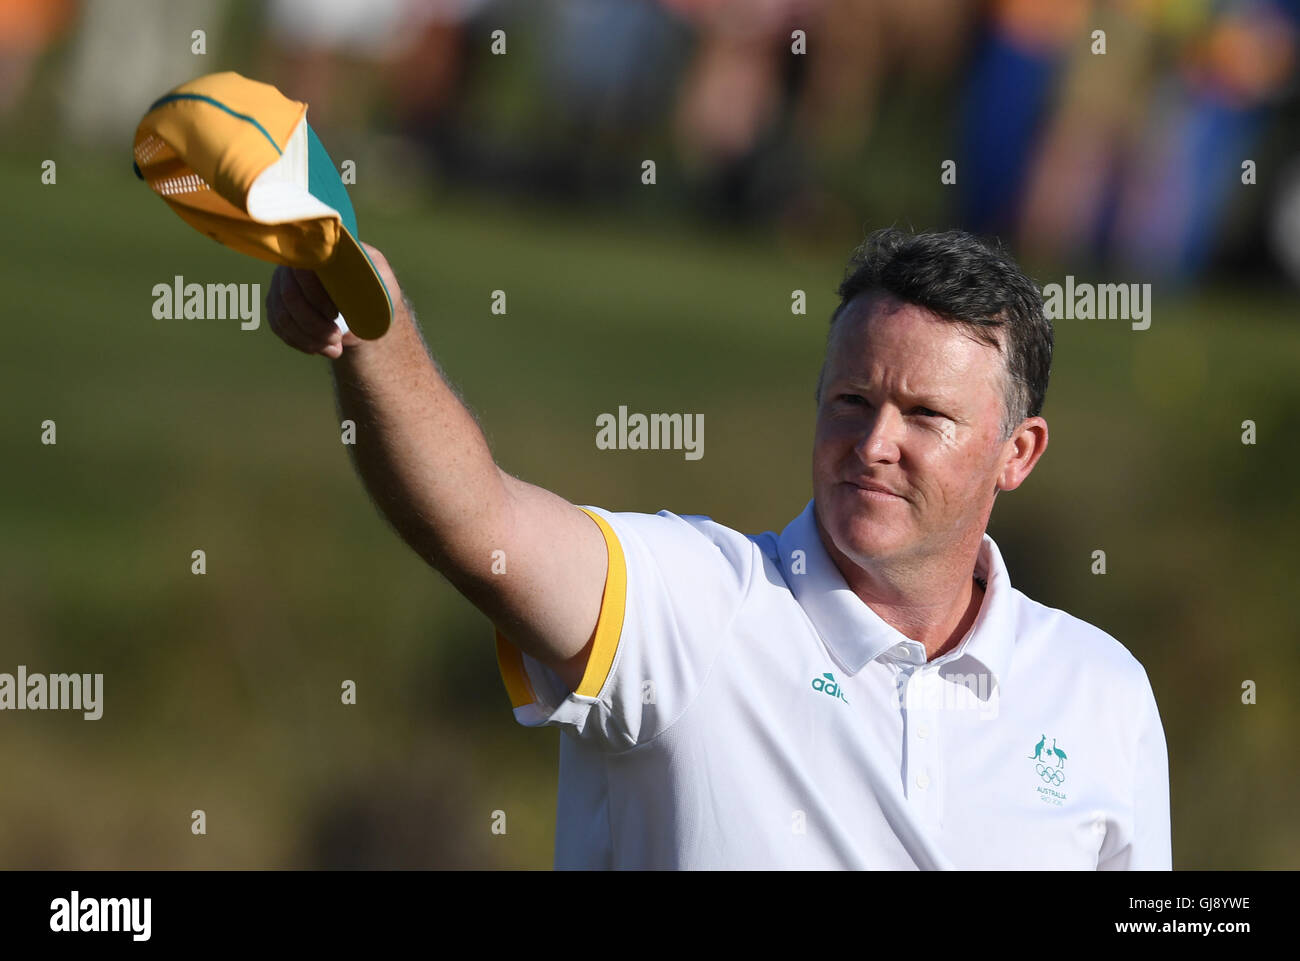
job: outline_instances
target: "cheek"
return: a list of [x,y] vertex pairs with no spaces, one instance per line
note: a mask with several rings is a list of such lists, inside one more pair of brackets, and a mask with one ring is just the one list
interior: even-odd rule
[[935,435],[937,445],[941,448],[950,451],[954,451],[957,447],[959,442],[956,424],[950,421],[945,421]]
[[913,438],[911,443],[904,448],[904,458],[909,476],[918,488],[949,500],[965,488],[977,472],[984,470],[987,456],[972,438],[959,436],[954,429],[928,431]]
[[832,425],[819,421],[815,430],[813,459],[815,468],[820,474],[833,470],[838,460],[842,456],[845,445],[842,436],[836,432]]
[[814,453],[813,466],[814,483],[823,487],[831,484],[835,475],[835,462],[827,447],[820,445]]
[[973,443],[960,446],[943,442],[934,445],[927,467],[920,472],[928,481],[928,488],[935,498],[949,505],[964,506],[978,500],[984,487],[984,480],[991,470],[990,456],[987,449]]

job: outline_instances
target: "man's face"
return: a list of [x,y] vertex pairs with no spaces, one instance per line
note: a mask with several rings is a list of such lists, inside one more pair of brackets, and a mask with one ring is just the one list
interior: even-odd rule
[[[998,481],[1014,445],[1000,439],[1004,408],[1005,364],[997,349],[978,343],[957,326],[887,295],[862,295],[845,306],[828,349],[815,435],[813,476],[817,518],[839,552],[859,566],[931,557],[984,532]],[[872,483],[888,489],[893,495],[863,489]]]

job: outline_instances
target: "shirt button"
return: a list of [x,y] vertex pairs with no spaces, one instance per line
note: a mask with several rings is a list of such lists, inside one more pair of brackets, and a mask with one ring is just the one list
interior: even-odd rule
[[921,723],[917,729],[917,734],[918,738],[923,739],[927,738],[929,734],[929,729],[927,724]]
[[923,790],[927,788],[930,782],[930,778],[926,772],[921,772],[916,779],[917,786]]

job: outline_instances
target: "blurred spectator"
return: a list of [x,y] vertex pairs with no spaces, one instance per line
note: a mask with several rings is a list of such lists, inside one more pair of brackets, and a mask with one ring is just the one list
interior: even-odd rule
[[[824,235],[882,215],[882,191],[938,189],[936,159],[952,155],[958,162],[953,218],[972,230],[1009,236],[1043,260],[1123,262],[1170,281],[1198,276],[1219,250],[1241,181],[1241,161],[1255,158],[1293,87],[1300,42],[1300,0],[505,0],[269,0],[264,6],[229,0],[132,0],[129,17],[111,0],[8,0],[0,8],[0,117],[31,98],[30,77],[56,39],[75,30],[62,77],[55,73],[61,119],[72,138],[119,143],[157,94],[204,71],[239,68],[310,104],[313,122],[346,141],[390,129],[399,137],[376,141],[395,171],[428,169],[454,181],[562,198],[618,201],[637,196],[641,161],[656,158],[660,198],[702,215],[746,222],[769,219]],[[909,164],[918,148],[872,137],[890,100],[934,105],[934,117],[905,118],[904,130],[933,130],[924,173]],[[1274,214],[1269,234],[1283,264],[1300,264],[1300,214]],[[1300,209],[1300,174],[1293,185],[1274,161],[1266,187],[1278,211]],[[232,63],[221,49],[224,32],[246,21],[251,26]],[[874,192],[861,187],[879,159],[892,169]],[[509,56],[491,55],[492,31],[508,28]],[[944,144],[948,104],[958,105],[954,144]],[[207,57],[191,52],[196,29],[206,31]],[[795,30],[803,31],[806,53],[791,51]],[[1094,52],[1094,31],[1104,31],[1105,54]],[[905,195],[891,215],[914,206]]]
[[[798,93],[791,139],[802,148],[804,173],[794,205],[785,212],[791,222],[805,221],[812,232],[844,230],[844,197],[861,193],[852,189],[854,179],[863,177],[863,158],[868,150],[878,110],[894,95],[893,91],[917,79],[943,90],[951,84],[969,45],[969,34],[978,11],[978,0],[824,0],[808,32],[809,52],[805,58],[807,77]],[[943,114],[935,114],[933,123],[943,123]],[[853,210],[850,221],[862,212]]]
[[965,82],[963,122],[960,137],[958,168],[960,219],[967,228],[982,233],[1009,233],[1017,218],[1021,192],[1042,126],[1050,108],[1054,87],[1071,45],[1079,36],[1092,7],[1088,0],[997,0],[989,5],[987,21],[976,40],[972,62]]
[[[996,205],[988,202],[986,182],[966,186],[975,195],[966,212],[1001,230],[1017,215],[1020,245],[1047,259],[1123,263],[1175,282],[1203,272],[1214,250],[1232,192],[1241,186],[1242,165],[1257,142],[1270,109],[1293,75],[1296,39],[1296,6],[1267,0],[1230,0],[1212,7],[1164,0],[1148,3],[1116,2],[1096,5],[1076,33],[1055,106],[1037,145],[1028,124],[1022,125],[1014,162],[1003,160]],[[1105,54],[1093,53],[1091,32],[1105,31]],[[986,167],[993,163],[988,144],[982,141],[976,150]],[[1027,155],[1033,154],[1032,166],[1021,169]]]
[[[147,108],[160,94],[198,75],[220,68],[215,66],[228,12],[227,0],[134,0],[128,6],[114,0],[85,0],[62,98],[62,114],[66,132],[75,141],[129,142],[132,131]],[[205,55],[193,53],[193,31],[202,29]]]
[[1176,69],[1159,84],[1152,97],[1147,135],[1121,195],[1113,253],[1125,262],[1137,264],[1178,282],[1200,274],[1214,252],[1231,195],[1242,186],[1242,162],[1250,158],[1276,101],[1294,72],[1298,19],[1295,5],[1262,0],[1224,3],[1186,43]]
[[465,48],[466,23],[487,5],[481,0],[460,0],[450,3],[428,6],[403,25],[404,42],[389,63],[387,93],[394,103],[398,123],[403,132],[418,139],[428,130],[441,126],[441,119],[455,109],[464,74],[467,55]]
[[268,24],[275,51],[282,60],[276,67],[283,89],[311,105],[317,124],[358,128],[371,123],[372,105],[383,89],[375,82],[388,65],[402,74],[401,93],[420,103],[440,98],[449,90],[459,65],[457,40],[463,23],[488,4],[489,0],[272,0]]
[[[1069,62],[1064,69],[1053,117],[1047,122],[1031,168],[1024,171],[1023,202],[1020,206],[1019,238],[1022,249],[1034,250],[1039,257],[1058,260],[1099,257],[1114,214],[1119,182],[1139,146],[1147,123],[1147,95],[1158,74],[1159,38],[1149,10],[1098,5],[1072,38]],[[1104,31],[1105,54],[1093,53],[1095,30]]]
[[688,38],[683,27],[655,0],[553,0],[548,5],[548,23],[543,32],[543,92],[554,109],[556,143],[560,145],[557,176],[572,188],[612,195],[634,189],[639,182],[640,162],[650,156],[647,145],[669,109],[677,72]]
[[764,148],[773,144],[794,77],[790,71],[796,66],[790,52],[790,33],[796,28],[812,25],[824,0],[663,0],[664,4],[686,19],[698,33],[696,52],[683,80],[674,125],[679,158],[689,179],[703,186],[718,203],[717,211],[730,216],[750,216],[761,201],[754,183]]
[[0,6],[0,118],[8,115],[20,101],[26,92],[31,72],[41,53],[69,27],[76,12],[72,0],[5,0]]
[[277,60],[272,68],[272,82],[293,99],[308,103],[313,124],[326,128],[362,124],[363,103],[352,99],[346,118],[340,117],[335,93],[340,89],[365,97],[366,92],[355,89],[357,69],[347,69],[348,63],[368,65],[391,58],[402,36],[408,4],[407,0],[273,0],[268,7],[268,31]]

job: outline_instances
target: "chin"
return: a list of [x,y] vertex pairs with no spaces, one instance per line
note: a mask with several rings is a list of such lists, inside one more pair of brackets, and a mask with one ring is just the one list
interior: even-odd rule
[[879,526],[865,520],[852,521],[834,535],[834,541],[843,554],[854,560],[880,560],[897,554],[905,545],[902,540],[889,530],[882,530]]
[[840,551],[851,559],[873,560],[892,556],[907,547],[907,538],[890,520],[841,502],[831,507],[823,520],[831,540]]

